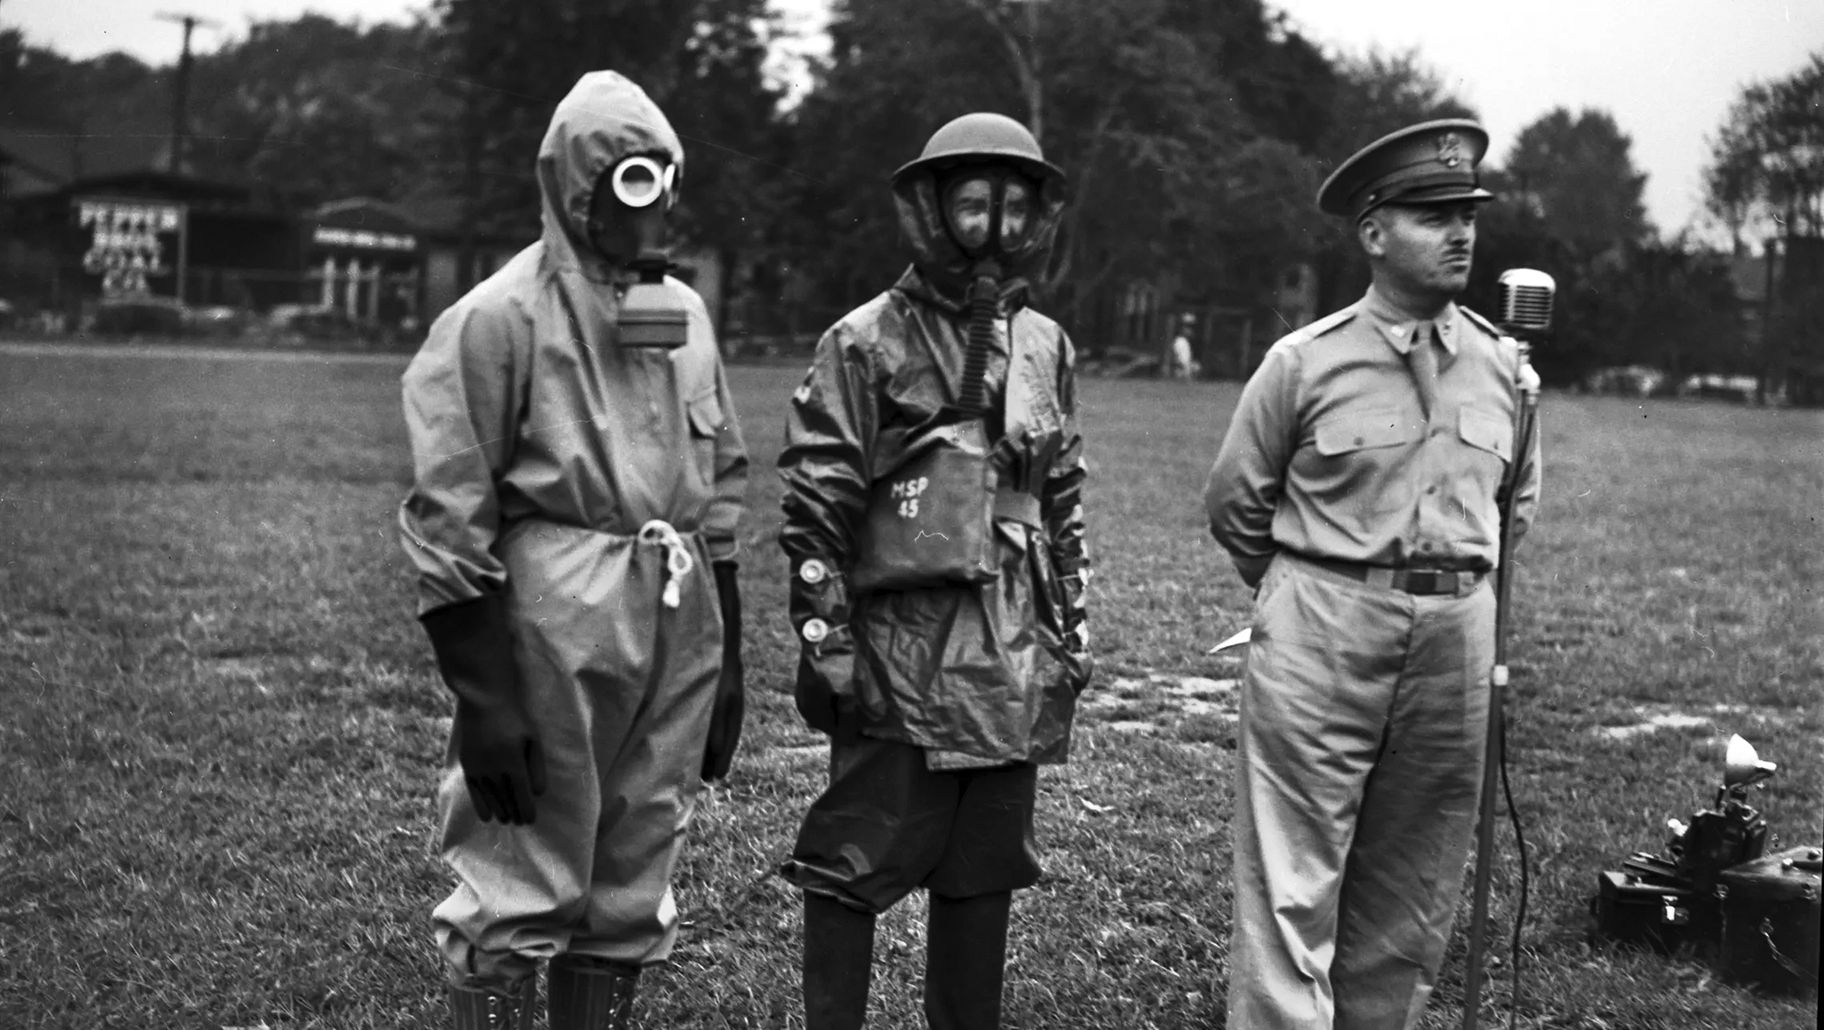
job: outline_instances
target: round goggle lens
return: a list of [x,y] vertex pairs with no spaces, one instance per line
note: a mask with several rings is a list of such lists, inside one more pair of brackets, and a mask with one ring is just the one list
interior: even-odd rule
[[638,156],[624,159],[615,169],[611,181],[615,196],[624,205],[631,208],[643,208],[651,205],[666,195],[675,177],[675,169],[670,166],[663,166],[651,157]]

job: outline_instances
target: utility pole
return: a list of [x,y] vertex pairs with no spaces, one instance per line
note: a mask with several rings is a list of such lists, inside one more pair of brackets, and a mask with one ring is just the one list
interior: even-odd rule
[[216,27],[219,22],[192,14],[161,12],[155,16],[161,20],[176,22],[183,26],[183,44],[175,79],[173,105],[171,149],[167,168],[173,175],[182,174],[186,168],[189,131],[187,121],[187,97],[192,64],[191,43],[192,32],[197,26]]

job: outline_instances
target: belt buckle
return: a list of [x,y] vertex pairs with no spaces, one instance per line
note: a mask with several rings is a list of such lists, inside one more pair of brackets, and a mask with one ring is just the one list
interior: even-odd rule
[[1404,587],[1407,592],[1418,595],[1427,595],[1437,593],[1439,573],[1433,570],[1406,570]]

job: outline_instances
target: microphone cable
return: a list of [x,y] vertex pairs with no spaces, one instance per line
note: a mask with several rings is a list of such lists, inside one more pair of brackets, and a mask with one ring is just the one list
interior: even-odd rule
[[1510,784],[1507,739],[1507,722],[1504,718],[1500,727],[1501,745],[1501,781],[1519,856],[1519,900],[1511,936],[1512,984],[1510,991],[1508,1028],[1515,1030],[1521,995],[1521,935],[1526,915],[1529,891],[1529,864],[1522,825]]
[[[1514,1030],[1521,1001],[1521,970],[1522,966],[1521,937],[1528,905],[1530,881],[1529,862],[1520,815],[1513,795],[1509,773],[1508,719],[1502,718],[1499,727],[1501,761],[1500,772],[1503,795],[1508,808],[1519,858],[1519,898],[1510,940],[1512,971],[1509,1005],[1509,1030]],[[1517,439],[1518,449],[1514,457],[1516,471],[1532,451],[1539,432],[1537,415],[1538,385],[1535,379],[1530,397],[1523,397],[1521,404],[1521,424]],[[1544,301],[1545,318],[1549,319],[1551,296],[1548,291]],[[1523,364],[1529,360],[1524,349],[1521,354]],[[1518,489],[1517,479],[1512,489]]]

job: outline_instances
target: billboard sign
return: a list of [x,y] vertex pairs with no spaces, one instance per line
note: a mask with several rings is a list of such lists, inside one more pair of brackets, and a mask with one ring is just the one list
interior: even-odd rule
[[[186,212],[184,205],[152,201],[77,198],[75,205],[78,224],[89,240],[81,262],[85,272],[100,278],[102,296],[109,298],[150,295],[154,281],[166,279],[182,268]],[[175,294],[176,290],[160,291]]]

